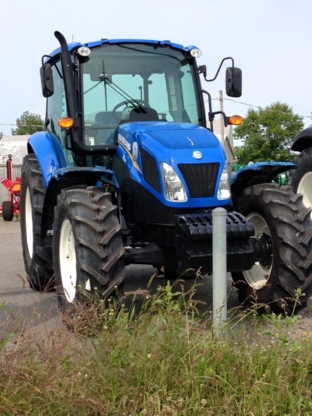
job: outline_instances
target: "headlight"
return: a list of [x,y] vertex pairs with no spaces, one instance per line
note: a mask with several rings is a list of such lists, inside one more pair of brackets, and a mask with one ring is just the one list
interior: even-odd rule
[[200,49],[196,48],[194,48],[190,50],[190,53],[192,57],[197,58],[201,57],[202,53]]
[[227,161],[223,170],[221,176],[218,189],[217,198],[220,200],[228,199],[231,197],[229,179],[229,175],[227,167]]
[[164,188],[164,196],[166,200],[173,202],[183,202],[187,201],[187,197],[185,189],[178,176],[171,166],[166,163],[162,162],[160,166],[161,166],[163,184]]

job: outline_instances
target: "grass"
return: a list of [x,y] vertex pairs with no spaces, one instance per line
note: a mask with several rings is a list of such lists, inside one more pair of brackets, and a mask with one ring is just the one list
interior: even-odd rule
[[[101,416],[172,415],[256,416],[275,415],[281,416],[312,415],[312,342],[304,337],[290,341],[288,334],[289,327],[296,324],[296,316],[284,317],[272,315],[255,316],[254,310],[236,310],[222,334],[217,337],[213,334],[210,315],[197,317],[196,287],[185,292],[182,280],[174,288],[169,283],[164,287],[159,287],[155,295],[132,300],[130,306],[117,306],[112,299],[107,305],[92,302],[87,308],[81,308],[73,324],[68,316],[67,323],[75,329],[70,333],[65,326],[50,331],[48,336],[28,335],[16,324],[16,330],[4,333],[0,341],[1,355],[0,378],[0,415],[71,415],[78,416],[97,415]],[[271,333],[266,333],[269,324]]]

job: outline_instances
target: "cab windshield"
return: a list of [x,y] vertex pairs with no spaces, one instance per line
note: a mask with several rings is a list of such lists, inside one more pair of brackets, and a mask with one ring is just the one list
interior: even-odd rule
[[135,121],[153,121],[186,122],[196,125],[200,123],[200,115],[198,99],[196,92],[195,69],[191,60],[184,51],[172,49],[170,46],[129,43],[124,44],[104,45],[99,48],[92,49],[90,59],[82,65],[82,101],[84,118],[85,140],[86,144],[109,143],[114,142],[114,132],[121,123]]

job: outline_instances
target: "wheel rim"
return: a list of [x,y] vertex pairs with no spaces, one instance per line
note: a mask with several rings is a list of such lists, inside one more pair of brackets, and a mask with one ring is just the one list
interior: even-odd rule
[[[250,270],[242,272],[246,281],[253,289],[258,290],[264,287],[268,282],[272,267],[272,255],[266,262],[256,262],[254,266]],[[247,216],[247,218],[253,225],[255,229],[255,238],[258,240],[264,236],[271,237],[271,234],[268,226],[264,218],[260,215],[256,213],[252,213]]]
[[[307,172],[301,179],[298,186],[297,193],[299,193],[303,195],[303,203],[307,208],[311,208],[312,206],[312,172]],[[312,211],[310,215],[311,217],[312,220]]]
[[76,294],[76,283],[77,279],[76,264],[76,257],[75,244],[73,232],[71,224],[69,220],[65,220],[62,225],[60,235],[59,257],[60,265],[61,278],[64,291],[67,301],[71,303],[74,301]]
[[33,225],[32,208],[30,194],[30,193],[28,186],[26,190],[25,207],[25,219],[26,237],[28,252],[31,259],[32,259],[33,255]]

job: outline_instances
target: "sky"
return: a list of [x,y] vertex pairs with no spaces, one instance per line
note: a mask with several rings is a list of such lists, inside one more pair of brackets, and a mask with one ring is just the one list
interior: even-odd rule
[[[39,72],[42,55],[47,55],[59,46],[54,34],[55,29],[62,32],[68,41],[82,42],[94,41],[104,38],[120,38],[169,40],[186,46],[195,44],[202,52],[202,57],[197,60],[199,65],[207,65],[207,78],[213,78],[222,58],[232,56],[236,66],[242,68],[243,80],[243,92],[240,98],[228,100],[224,92],[224,110],[228,115],[235,114],[246,115],[250,105],[264,107],[278,101],[288,104],[296,114],[302,115],[306,127],[312,123],[312,0],[191,0],[159,0],[155,1],[121,0],[109,1],[101,0],[55,0],[47,3],[37,0],[10,0],[1,4],[1,17],[0,34],[2,42],[2,55],[0,67],[0,131],[9,136],[17,118],[25,111],[45,116],[45,100],[42,96]],[[216,81],[207,84],[202,78],[202,87],[210,92],[213,99],[214,110],[219,110],[219,90],[225,91],[225,68],[225,64]]]

